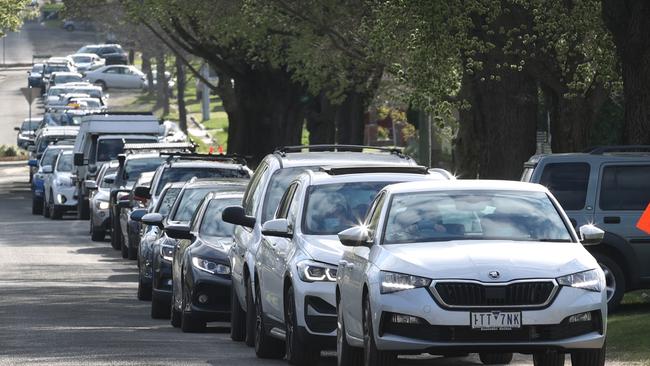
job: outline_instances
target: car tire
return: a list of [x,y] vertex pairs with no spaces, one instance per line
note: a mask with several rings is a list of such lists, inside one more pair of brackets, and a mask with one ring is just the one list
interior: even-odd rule
[[178,310],[175,309],[173,304],[170,306],[172,306],[170,312],[171,312],[170,317],[170,322],[173,327],[178,328],[181,326],[182,321],[181,316],[182,316],[182,312]]
[[370,306],[369,295],[365,295],[363,303],[363,314],[364,346],[364,361],[363,366],[391,366],[396,364],[397,356],[395,352],[383,351],[377,349],[375,341]]
[[46,199],[45,201],[44,199],[44,206],[42,212],[43,217],[48,218],[50,217],[50,206]]
[[151,310],[151,318],[156,319],[170,319],[170,310],[171,306],[170,306],[169,302],[158,298],[155,293],[152,293]]
[[340,304],[337,304],[337,347],[336,351],[337,357],[337,366],[355,366],[363,364],[363,349],[351,346],[347,341],[345,323],[344,325],[343,313],[340,308]]
[[52,203],[49,205],[50,209],[50,218],[53,220],[60,220],[62,217],[64,212],[62,208]]
[[138,278],[138,283],[137,298],[140,300],[146,301],[150,301],[152,298],[152,289],[150,285],[146,285],[143,280],[144,274],[143,275],[144,268],[140,268]]
[[247,309],[245,323],[246,321],[246,327],[245,344],[250,347],[255,347],[255,333],[256,323],[255,310],[255,306],[252,294],[252,285],[249,276],[246,281],[245,288]]
[[[115,225],[114,221],[112,225],[113,229],[111,235],[111,246],[116,250],[121,250],[122,246],[121,239],[121,231],[119,225]],[[113,219],[110,220],[113,221]]]
[[80,195],[78,198],[77,211],[77,218],[80,220],[89,220],[90,218],[90,212],[89,203],[84,197]]
[[298,327],[295,302],[294,287],[290,285],[287,289],[285,294],[284,301],[285,312],[284,316],[285,320],[286,338],[285,344],[286,348],[285,353],[287,362],[291,365],[306,366],[317,365],[320,358],[320,349],[304,342],[299,336],[297,331]]
[[267,334],[263,316],[263,311],[259,286],[259,281],[256,281],[255,288],[255,316],[256,320],[255,337],[255,353],[258,358],[267,359],[279,359],[284,357],[285,353],[285,346],[281,340],[274,338]]
[[121,240],[120,247],[121,255],[123,259],[127,259],[129,256],[129,249],[124,241],[125,240]]
[[98,80],[94,82],[94,85],[100,86],[104,92],[105,91],[108,90],[106,83],[102,80]]
[[490,353],[481,352],[479,355],[480,361],[485,365],[507,365],[512,361],[513,357],[513,353]]
[[105,237],[106,233],[106,232],[103,228],[99,227],[97,227],[91,224],[91,240],[96,242],[103,241]]
[[592,253],[595,258],[605,273],[608,305],[608,313],[614,313],[622,300],[626,290],[625,287],[625,275],[620,266],[608,256],[600,253]]
[[238,342],[244,341],[246,337],[246,313],[243,309],[235,292],[234,288],[231,288],[231,327],[230,336],[231,340]]
[[137,248],[129,247],[128,246],[127,252],[128,250],[127,257],[130,260],[136,260],[138,255],[138,251]]
[[33,198],[32,201],[32,211],[31,211],[33,215],[38,215],[42,214],[44,204],[42,199]]
[[602,348],[594,349],[582,349],[571,352],[571,362],[572,366],[604,366],[605,364],[606,348],[604,344]]
[[563,353],[559,353],[554,351],[546,351],[548,352],[534,353],[533,356],[533,362],[534,366],[563,366],[565,363],[565,356]]

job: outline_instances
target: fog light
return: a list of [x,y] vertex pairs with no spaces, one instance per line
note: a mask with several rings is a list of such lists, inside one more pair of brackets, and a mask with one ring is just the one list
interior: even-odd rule
[[64,195],[60,194],[59,195],[58,193],[57,198],[58,203],[63,204],[67,201],[66,197]]
[[591,321],[591,314],[590,312],[586,312],[584,313],[576,314],[569,317],[569,323],[584,322]]
[[202,294],[198,296],[198,299],[199,303],[204,304],[206,304],[207,303],[209,299],[207,295],[206,294]]
[[393,323],[400,324],[421,324],[420,318],[416,317],[407,315],[399,314],[392,314],[391,318],[391,322]]

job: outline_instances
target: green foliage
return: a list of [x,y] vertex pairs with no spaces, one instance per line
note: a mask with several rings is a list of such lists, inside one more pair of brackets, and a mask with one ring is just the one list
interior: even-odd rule
[[4,36],[8,30],[15,31],[22,25],[23,15],[27,12],[26,7],[30,0],[0,0],[0,36]]

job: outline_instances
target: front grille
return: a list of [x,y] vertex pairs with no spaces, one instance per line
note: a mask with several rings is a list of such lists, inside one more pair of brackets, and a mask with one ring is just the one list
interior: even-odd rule
[[519,307],[542,306],[549,302],[551,296],[554,294],[556,286],[554,282],[550,281],[524,281],[501,285],[485,284],[473,282],[440,282],[435,284],[435,289],[443,306],[454,307]]

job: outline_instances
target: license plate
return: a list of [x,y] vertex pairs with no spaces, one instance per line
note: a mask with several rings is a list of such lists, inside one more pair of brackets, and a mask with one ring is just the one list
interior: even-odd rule
[[521,312],[509,312],[494,311],[490,312],[470,312],[470,322],[472,329],[489,330],[504,330],[517,329],[521,327]]

